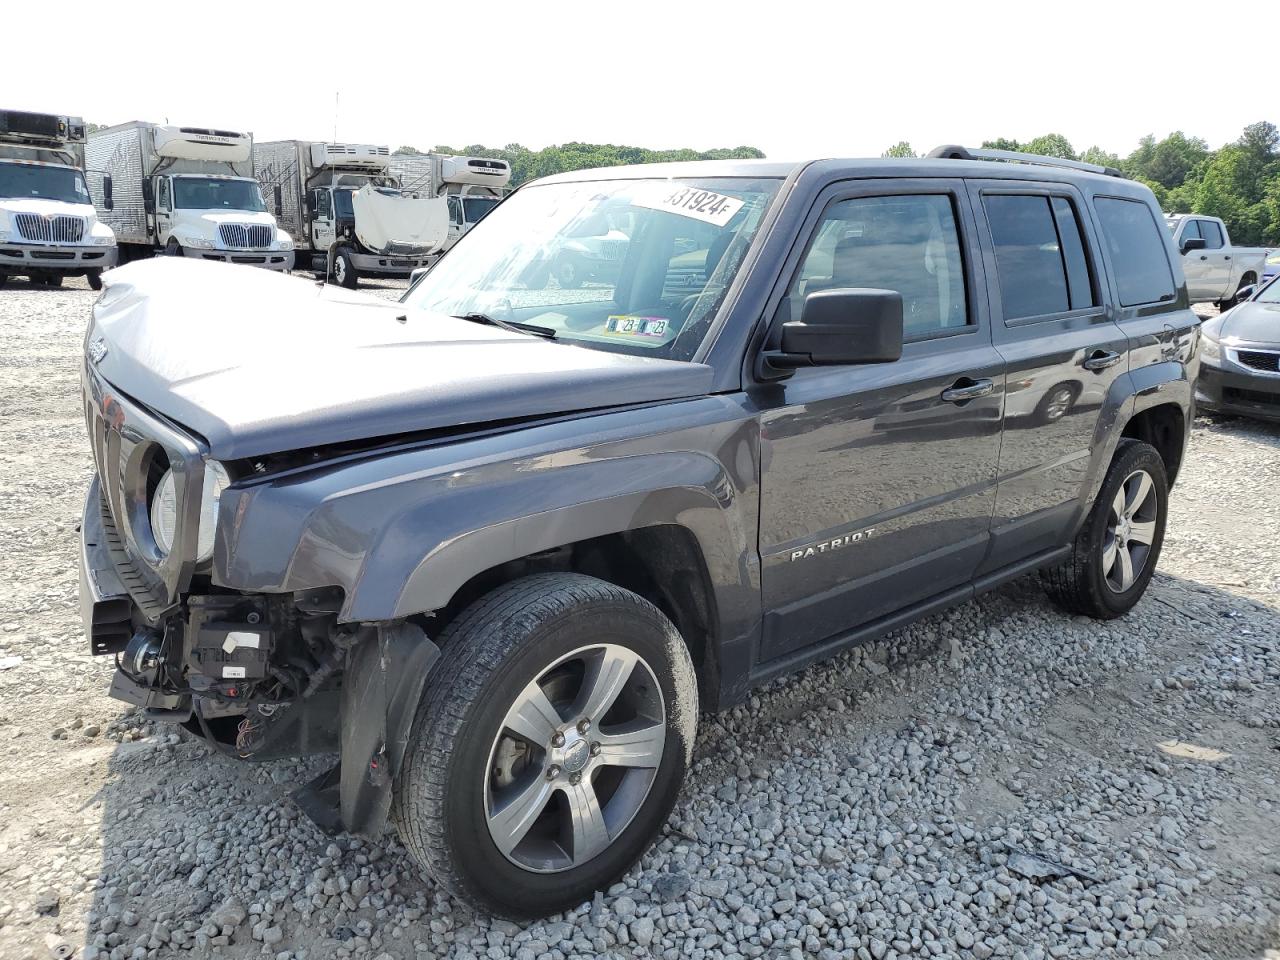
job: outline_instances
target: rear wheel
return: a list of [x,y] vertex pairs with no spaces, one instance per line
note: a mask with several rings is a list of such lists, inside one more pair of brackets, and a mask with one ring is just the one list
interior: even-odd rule
[[688,649],[668,619],[647,600],[611,584],[579,574],[545,574],[510,582],[477,601],[446,629],[439,642],[456,669],[439,672],[428,681],[396,789],[395,820],[408,850],[445,888],[488,911],[509,916],[542,916],[577,905],[624,873],[650,844],[676,799],[691,752],[698,701]]
[[1167,476],[1163,460],[1153,446],[1133,440],[1122,440],[1086,523],[1075,542],[1069,559],[1058,567],[1042,571],[1042,579],[1050,596],[1068,612],[1110,620],[1127,612],[1139,601],[1152,577],[1162,546],[1167,514],[1168,490]]

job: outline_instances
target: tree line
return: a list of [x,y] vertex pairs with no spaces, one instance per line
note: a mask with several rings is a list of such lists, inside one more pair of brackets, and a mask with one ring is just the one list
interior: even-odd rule
[[[482,145],[471,145],[458,149],[445,145],[437,145],[428,152],[506,160],[512,168],[512,186],[517,186],[529,180],[562,172],[597,167],[662,162],[727,159],[758,159],[764,157],[764,153],[755,147],[745,146],[698,151],[687,148],[667,150],[655,150],[632,146],[571,142],[534,151],[519,144],[510,144],[502,148],[489,148]],[[411,146],[400,146],[395,153],[415,155],[425,152]]]
[[[1212,151],[1205,140],[1176,131],[1158,141],[1153,134],[1141,138],[1138,148],[1124,158],[1095,146],[1078,153],[1064,135],[1051,133],[1023,143],[1005,137],[986,141],[981,146],[1076,160],[1112,167],[1150,187],[1167,213],[1197,213],[1222,218],[1227,225],[1234,244],[1280,246],[1280,132],[1273,123],[1259,122],[1246,126],[1238,139]],[[910,144],[902,141],[883,152],[885,157],[916,157]]]

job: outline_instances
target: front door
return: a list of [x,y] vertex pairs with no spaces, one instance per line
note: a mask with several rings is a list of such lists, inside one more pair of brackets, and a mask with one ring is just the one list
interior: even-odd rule
[[327,188],[318,188],[315,194],[314,213],[311,226],[314,250],[327,253],[335,240],[335,230],[332,191]]
[[167,176],[156,177],[156,234],[157,242],[161,247],[166,244],[172,232],[173,208],[173,202],[171,192],[171,179]]
[[1198,220],[1200,235],[1205,239],[1205,248],[1199,253],[1207,257],[1207,288],[1214,291],[1214,299],[1223,299],[1235,293],[1234,288],[1229,289],[1232,271],[1229,251],[1225,248],[1225,240],[1221,226],[1214,220]]
[[906,342],[900,359],[893,363],[800,369],[788,380],[758,390],[761,406],[761,508],[759,524],[765,618],[760,659],[765,662],[823,641],[838,642],[842,634],[968,584],[987,548],[999,451],[1003,362],[992,344],[969,203],[959,180],[920,180],[879,187],[863,185],[830,195],[811,218],[806,250],[775,323],[799,317],[806,293],[833,287],[882,288],[902,293]]
[[[1189,294],[1193,302],[1217,299],[1221,296],[1220,286],[1214,286],[1211,275],[1210,252],[1205,249],[1187,251],[1182,257],[1184,274],[1186,279]],[[1182,230],[1178,239],[1180,244],[1188,239],[1202,238],[1199,219],[1189,218],[1182,225]]]

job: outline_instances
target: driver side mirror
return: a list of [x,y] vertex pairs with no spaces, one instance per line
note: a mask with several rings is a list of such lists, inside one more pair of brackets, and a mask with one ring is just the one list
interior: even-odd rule
[[1183,239],[1180,246],[1181,252],[1185,254],[1191,251],[1205,249],[1207,244],[1206,240],[1202,237],[1189,237]]
[[812,292],[805,297],[801,320],[783,323],[780,350],[765,355],[769,364],[777,368],[894,362],[901,357],[903,342],[903,304],[901,294],[896,291],[866,288],[837,288]]
[[143,181],[142,187],[144,210],[147,214],[153,214],[155,210],[154,182],[149,178]]
[[1257,284],[1249,284],[1239,289],[1236,294],[1233,300],[1233,305],[1241,303],[1251,298],[1257,289]]
[[102,183],[103,189],[103,206],[105,210],[110,211],[114,209],[113,190],[113,181],[111,175],[104,175]]

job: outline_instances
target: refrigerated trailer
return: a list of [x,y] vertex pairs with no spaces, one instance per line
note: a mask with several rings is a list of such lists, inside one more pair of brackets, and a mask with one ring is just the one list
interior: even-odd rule
[[105,221],[115,230],[123,260],[162,254],[287,270],[293,268],[293,240],[268,211],[253,172],[253,135],[222,129],[157,124],[134,121],[90,133],[86,149],[90,166],[106,173],[94,197]]
[[412,270],[428,265],[446,243],[448,231],[447,201],[443,198],[423,198],[404,193],[389,170],[391,156],[386,146],[287,140],[254,145],[255,170],[277,217],[296,237],[297,266],[351,288],[361,276],[408,277]]
[[465,157],[434,153],[422,154],[397,154],[391,156],[390,171],[406,194],[427,197],[446,197],[449,213],[449,232],[443,249],[447,249],[484,217],[504,196],[511,179],[511,166],[504,160],[479,157]]
[[100,273],[116,264],[117,251],[112,230],[99,221],[90,197],[85,168],[85,124],[81,118],[0,109],[0,286],[12,276],[27,276],[32,282],[57,286],[65,276],[85,276],[93,290],[101,287]]

